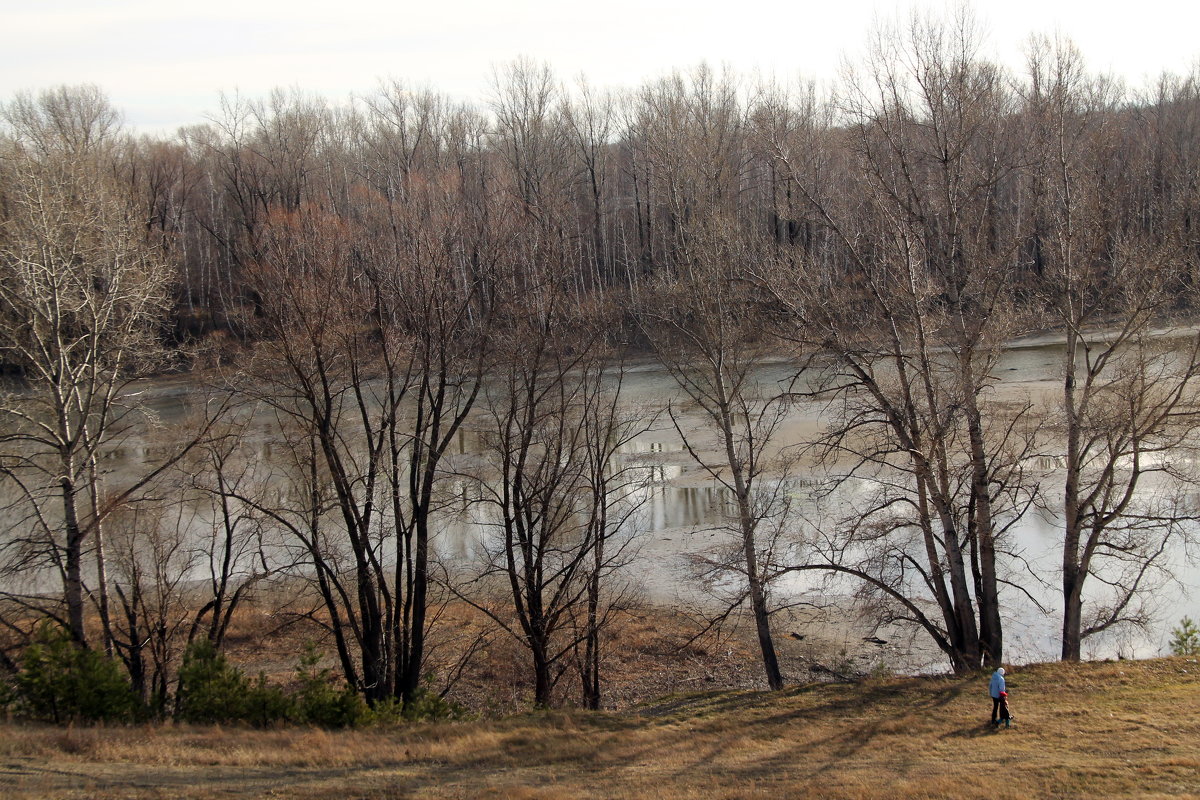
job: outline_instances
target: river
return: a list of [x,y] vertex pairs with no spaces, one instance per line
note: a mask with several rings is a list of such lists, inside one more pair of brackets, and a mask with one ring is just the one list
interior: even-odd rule
[[[647,481],[629,497],[640,508],[625,531],[633,556],[623,574],[646,601],[659,604],[701,604],[705,601],[687,564],[725,538],[721,529],[726,493],[693,464],[675,427],[662,419],[632,441],[619,456],[643,471]],[[1016,662],[1040,661],[1058,657],[1058,524],[1051,513],[1030,511],[1010,530],[1008,551],[1000,568],[1021,590],[1006,585],[1003,592],[1007,658]],[[1200,616],[1196,603],[1200,569],[1186,557],[1186,548],[1178,545],[1170,554],[1170,565],[1176,579],[1153,592],[1154,622],[1149,631],[1122,631],[1085,640],[1085,657],[1146,657],[1164,652],[1171,628],[1183,615]],[[827,609],[823,616],[802,605],[782,615],[785,629],[822,619],[826,635],[841,635],[848,643],[881,632],[865,621],[852,621],[850,586],[822,584],[815,578],[790,578],[774,591],[781,605],[809,600]],[[1000,363],[1001,392],[1035,396],[1057,389],[1062,347],[1044,339],[1013,344]],[[469,510],[443,520],[434,542],[435,551],[449,563],[465,564],[479,558],[491,534],[488,520]],[[680,395],[670,375],[655,364],[641,364],[626,372],[622,394],[633,407],[660,407]],[[197,393],[185,378],[153,382],[146,389],[151,405],[164,423],[181,422]],[[812,401],[793,404],[776,437],[780,448],[804,443],[820,429],[825,404]],[[144,459],[145,451],[136,438],[104,459],[115,483]],[[764,364],[755,377],[768,393],[787,386],[793,372],[789,364],[781,361]],[[264,415],[247,441],[261,461],[271,461],[274,446],[270,420]],[[796,496],[825,477],[807,468],[793,474]],[[936,669],[941,657],[924,651],[910,666]],[[457,450],[470,454],[475,438],[470,430],[463,432]],[[692,412],[684,427],[698,430],[704,421]],[[902,634],[895,628],[882,631],[891,638]],[[813,510],[801,502],[801,513]]]

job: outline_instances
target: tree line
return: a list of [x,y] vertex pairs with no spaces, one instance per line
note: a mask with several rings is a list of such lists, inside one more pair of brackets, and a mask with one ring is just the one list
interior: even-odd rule
[[[0,173],[0,358],[5,374],[0,451],[3,498],[3,666],[14,673],[36,623],[50,618],[77,644],[118,659],[143,702],[166,702],[182,644],[205,638],[219,649],[238,604],[285,576],[296,587],[288,608],[327,630],[343,680],[370,703],[419,703],[431,645],[454,647],[463,665],[487,637],[446,638],[441,613],[452,602],[469,603],[527,649],[536,704],[548,705],[566,675],[577,676],[581,702],[600,707],[606,626],[630,597],[620,569],[636,556],[628,532],[646,476],[620,452],[652,424],[673,425],[689,458],[727,495],[723,546],[699,561],[702,572],[732,581],[724,609],[749,608],[769,686],[783,686],[771,623],[783,578],[798,572],[847,581],[885,622],[917,626],[958,672],[1002,663],[1004,595],[1057,580],[1063,659],[1080,659],[1087,637],[1148,620],[1147,593],[1162,581],[1172,540],[1187,535],[1199,338],[1189,325],[1197,283],[1199,77],[1167,76],[1139,94],[1087,69],[1069,41],[1033,40],[1023,75],[986,60],[968,18],[882,27],[834,92],[749,82],[700,66],[619,94],[559,82],[549,68],[522,61],[498,71],[490,103],[477,109],[396,82],[341,107],[295,90],[255,101],[227,97],[213,119],[169,137],[131,137],[100,90],[84,85],[19,95],[3,106]],[[1016,336],[1046,331],[1064,343],[1057,382],[1018,396],[1000,389],[1000,356]],[[215,378],[185,424],[161,425],[138,380],[194,366]],[[1061,568],[1054,577],[1018,573],[1012,526],[1039,511],[1057,519]],[[628,357],[652,352],[677,382],[682,400],[640,409],[621,396]],[[450,567],[432,553],[439,528],[451,514],[472,514],[490,533],[472,568]],[[793,478],[801,460],[847,490],[815,520],[795,514]],[[821,407],[822,428],[812,441],[781,450],[781,425],[797,402]],[[118,480],[104,471],[105,453],[132,443],[146,450],[142,471]],[[788,356],[798,376],[788,392],[762,384],[758,366]],[[273,420],[268,454],[253,425]]]

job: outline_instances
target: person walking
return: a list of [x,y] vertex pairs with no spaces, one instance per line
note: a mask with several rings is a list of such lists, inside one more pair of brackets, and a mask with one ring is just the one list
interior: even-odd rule
[[989,685],[989,694],[993,701],[992,705],[991,722],[994,726],[999,724],[999,720],[998,716],[1003,700],[1007,698],[1005,675],[1005,670],[1001,667],[995,670],[991,677]]

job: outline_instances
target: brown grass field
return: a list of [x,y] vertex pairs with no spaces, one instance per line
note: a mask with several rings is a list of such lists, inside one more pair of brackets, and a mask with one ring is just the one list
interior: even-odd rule
[[596,798],[673,800],[721,798],[863,798],[1200,797],[1200,659],[1179,657],[1146,661],[1037,665],[1010,670],[1014,727],[995,731],[987,723],[986,677],[878,678],[855,684],[808,684],[779,692],[729,691],[669,696],[621,714],[555,711],[488,720],[349,732],[294,728],[263,731],[167,725],[80,729],[0,723],[0,796],[9,800],[36,798],[519,798]]

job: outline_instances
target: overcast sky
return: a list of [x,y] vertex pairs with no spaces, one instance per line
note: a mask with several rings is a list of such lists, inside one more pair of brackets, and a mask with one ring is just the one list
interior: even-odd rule
[[[913,3],[866,0],[592,0],[345,0],[317,3],[300,0],[207,0],[202,5],[168,0],[0,0],[0,99],[57,84],[91,82],[103,88],[133,127],[160,132],[200,121],[218,108],[221,91],[257,98],[274,87],[298,87],[339,101],[372,91],[382,78],[398,78],[469,100],[485,98],[493,68],[521,55],[549,63],[566,80],[584,72],[595,86],[626,86],[704,61],[749,72],[757,69],[787,80],[802,76],[826,82],[835,76],[841,59],[861,52],[874,21],[907,13]],[[1143,0],[1121,3],[1092,0],[977,0],[971,5],[986,34],[989,54],[1016,66],[1030,33],[1065,34],[1077,44],[1093,68],[1115,72],[1137,86],[1165,71],[1188,72],[1200,56],[1200,4],[1194,0]],[[924,3],[916,7],[941,12],[943,3]]]

